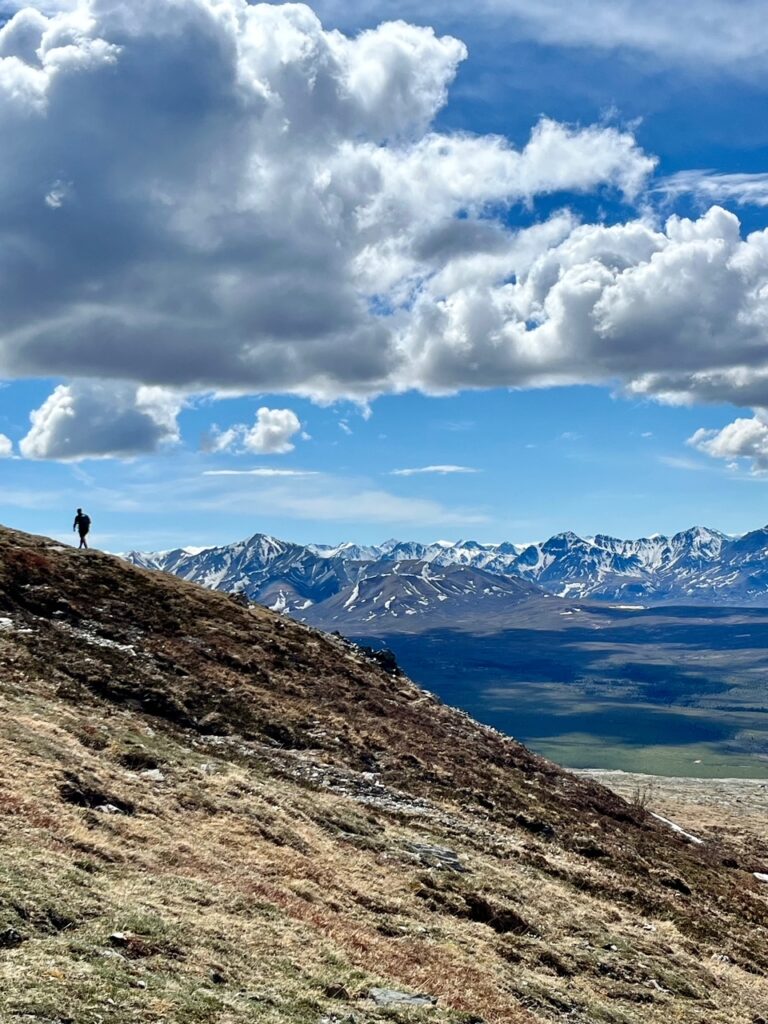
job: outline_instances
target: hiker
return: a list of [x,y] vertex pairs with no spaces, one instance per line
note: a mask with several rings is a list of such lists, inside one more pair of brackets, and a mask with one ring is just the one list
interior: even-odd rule
[[81,508],[78,508],[73,525],[73,531],[76,530],[79,532],[80,542],[79,549],[88,549],[87,538],[90,529],[91,521],[90,517],[83,512]]

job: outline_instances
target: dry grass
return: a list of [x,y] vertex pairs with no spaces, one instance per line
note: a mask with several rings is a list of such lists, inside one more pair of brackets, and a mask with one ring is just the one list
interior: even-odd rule
[[[262,612],[248,613],[223,597],[123,567],[112,559],[54,553],[42,543],[8,535],[0,546],[0,607],[14,618],[14,629],[0,632],[0,1020],[96,1024],[241,1024],[318,1024],[323,1020],[377,1021],[512,1024],[567,1020],[587,1024],[756,1024],[768,1003],[765,893],[746,871],[722,867],[723,850],[692,848],[603,790],[578,781],[354,658],[342,646]],[[438,998],[436,1010],[382,1010],[365,997],[373,984],[428,993]],[[460,855],[462,873],[419,860],[414,844],[446,846]],[[103,814],[98,801],[121,805],[125,813]],[[88,593],[88,624],[78,611],[82,593]]]

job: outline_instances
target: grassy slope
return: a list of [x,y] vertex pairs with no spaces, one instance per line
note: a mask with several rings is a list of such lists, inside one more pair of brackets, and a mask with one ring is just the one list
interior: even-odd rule
[[[607,790],[568,774],[354,655],[340,642],[165,575],[138,571],[99,553],[80,554],[40,538],[0,530],[0,718],[0,1021],[318,1023],[323,1020],[456,1022],[483,1019],[490,1024],[544,1021],[752,1024],[768,1002],[768,890],[749,874],[760,866],[716,846],[692,847]],[[436,1010],[378,1010],[365,993],[375,984],[431,993],[439,999]],[[465,871],[452,871],[417,843],[455,850]]]

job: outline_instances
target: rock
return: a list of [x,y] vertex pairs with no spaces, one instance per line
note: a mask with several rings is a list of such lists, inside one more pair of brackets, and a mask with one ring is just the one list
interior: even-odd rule
[[109,935],[109,941],[113,947],[126,947],[129,945],[132,935],[128,932],[115,932]]
[[23,943],[24,937],[15,928],[8,927],[0,931],[0,949],[9,949],[18,947]]
[[140,774],[141,778],[151,782],[160,783],[165,781],[166,777],[161,770],[155,768],[142,771]]
[[220,968],[213,968],[210,972],[210,978],[213,983],[219,985],[226,984],[227,980],[226,976]]
[[121,810],[116,805],[109,803],[94,806],[93,810],[99,813],[112,815],[115,814],[122,814]]
[[468,872],[468,868],[464,866],[456,852],[448,848],[435,845],[409,842],[404,844],[407,851],[415,856],[418,861],[425,866],[458,872]]
[[344,1000],[349,1000],[351,997],[350,992],[342,983],[338,982],[329,984],[324,990],[324,994],[329,998]]
[[107,959],[125,960],[125,957],[119,952],[115,949],[105,949],[99,951],[99,955],[104,958]]
[[437,998],[429,995],[421,994],[409,994],[393,989],[373,987],[369,989],[367,994],[378,1006],[387,1007],[434,1007],[437,1003]]
[[386,648],[376,649],[366,645],[352,645],[361,656],[375,664],[388,674],[394,677],[400,677],[404,674],[397,661],[394,652]]

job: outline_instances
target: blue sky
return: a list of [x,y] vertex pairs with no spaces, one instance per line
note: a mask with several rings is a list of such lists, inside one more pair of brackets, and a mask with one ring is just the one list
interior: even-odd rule
[[[0,164],[0,455],[0,522],[66,538],[76,505],[93,516],[95,543],[111,550],[215,544],[263,531],[298,541],[466,538],[528,542],[564,529],[635,537],[703,524],[738,533],[765,523],[768,471],[768,151],[766,30],[757,4],[700,0],[670,14],[659,3],[546,0],[534,16],[517,0],[484,0],[478,4],[322,3],[300,15],[248,13],[239,0],[214,20],[207,0],[122,4],[74,2],[35,10],[7,4],[0,42],[0,130],[11,140]],[[399,16],[406,26],[357,34]]]

